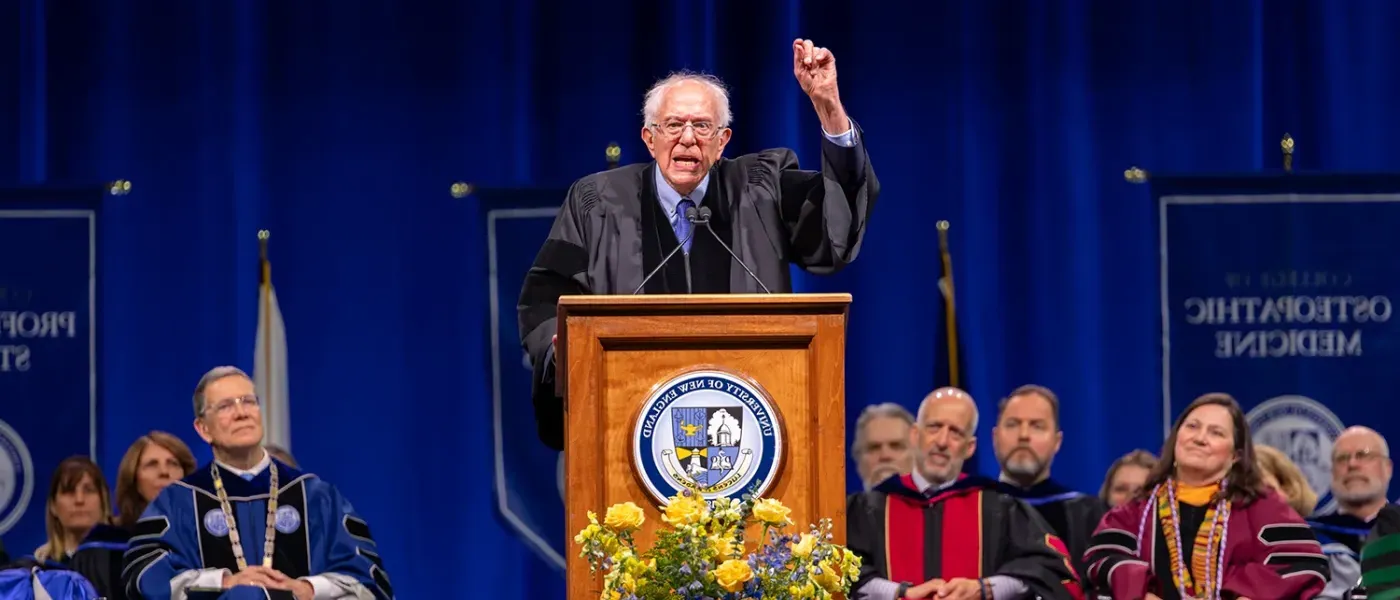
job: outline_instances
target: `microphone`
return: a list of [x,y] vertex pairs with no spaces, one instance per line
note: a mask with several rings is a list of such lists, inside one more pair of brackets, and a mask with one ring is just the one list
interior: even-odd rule
[[733,251],[714,230],[710,220],[712,213],[710,207],[703,206],[698,209],[698,223],[703,224],[713,237],[761,288],[766,293],[772,293],[767,287],[754,273]]
[[693,206],[686,208],[684,218],[693,225],[685,238],[669,253],[658,264],[643,280],[633,293],[635,295],[639,293],[645,286],[667,263],[671,258],[684,248],[685,244],[692,238],[695,230],[694,226],[698,220],[698,210]]

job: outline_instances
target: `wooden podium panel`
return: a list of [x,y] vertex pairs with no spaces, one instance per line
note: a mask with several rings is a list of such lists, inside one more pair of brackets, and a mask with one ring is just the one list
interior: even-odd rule
[[[836,543],[844,543],[846,486],[845,463],[844,350],[848,294],[766,294],[762,295],[685,295],[571,296],[560,298],[557,356],[559,385],[565,396],[566,523],[568,530],[568,593],[570,598],[598,597],[602,581],[590,574],[571,538],[586,525],[588,510],[601,516],[610,505],[631,500],[646,511],[646,524],[636,537],[639,549],[650,548],[661,516],[660,504],[637,468],[645,404],[667,382],[692,372],[720,373],[739,380],[771,401],[779,434],[777,473],[763,496],[778,499],[792,509],[790,531],[805,531],[810,523],[831,517]],[[670,427],[653,419],[651,425]]]

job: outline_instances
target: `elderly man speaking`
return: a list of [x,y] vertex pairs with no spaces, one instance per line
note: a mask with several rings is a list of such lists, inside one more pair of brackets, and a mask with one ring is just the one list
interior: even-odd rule
[[646,93],[641,137],[654,161],[592,174],[574,183],[523,285],[517,308],[522,341],[534,368],[533,398],[540,440],[553,449],[563,449],[563,405],[555,393],[553,347],[558,298],[563,295],[791,292],[789,264],[817,274],[832,274],[855,260],[879,190],[859,129],[847,115],[839,97],[835,55],[800,38],[792,43],[794,76],[812,103],[824,134],[821,171],[801,170],[792,149],[772,149],[728,159],[721,156],[732,135],[729,96],[721,81],[705,74],[678,73],[661,80]]

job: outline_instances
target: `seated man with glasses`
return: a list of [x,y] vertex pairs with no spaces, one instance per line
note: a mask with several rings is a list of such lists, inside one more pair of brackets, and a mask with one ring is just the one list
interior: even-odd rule
[[517,308],[522,342],[534,369],[533,396],[540,439],[551,448],[563,449],[563,404],[555,393],[553,352],[558,298],[563,295],[653,294],[790,293],[790,264],[817,274],[833,274],[856,259],[879,189],[860,131],[846,114],[838,90],[834,55],[800,38],[792,44],[794,76],[812,104],[823,131],[821,171],[801,170],[794,151],[782,147],[726,159],[721,156],[732,135],[729,95],[716,77],[686,72],[674,74],[655,84],[645,96],[641,137],[654,160],[589,175],[575,182],[558,213],[552,229],[525,278]]
[[1377,432],[1365,426],[1351,426],[1338,436],[1332,445],[1331,491],[1338,508],[1334,513],[1306,516],[1329,561],[1331,577],[1318,599],[1349,599],[1354,592],[1363,570],[1361,558],[1362,548],[1371,537],[1372,528],[1385,517],[1400,521],[1400,509],[1388,501],[1387,494],[1392,474],[1392,465],[1386,440]]
[[161,491],[134,526],[123,575],[128,597],[151,600],[188,598],[316,600],[324,599],[389,600],[394,596],[368,525],[334,486],[271,457],[263,447],[262,415],[252,379],[236,367],[218,367],[203,375],[194,392],[195,431],[213,448],[214,461]]

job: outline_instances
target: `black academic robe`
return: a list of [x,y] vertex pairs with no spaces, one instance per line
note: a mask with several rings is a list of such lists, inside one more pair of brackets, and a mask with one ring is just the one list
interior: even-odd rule
[[107,525],[97,525],[80,544],[67,563],[69,568],[79,573],[93,585],[99,595],[110,600],[126,600],[127,597],[121,576],[124,566],[124,556],[132,533],[125,528]]
[[1108,507],[1100,498],[1075,491],[1052,480],[1047,479],[1029,488],[1023,488],[1004,482],[1000,483],[1000,490],[1024,501],[1037,511],[1068,548],[1072,563],[1081,582],[1085,581],[1086,566],[1083,557],[1090,545],[1089,541]]
[[[689,256],[677,253],[640,291],[647,294],[722,293],[762,293],[762,289],[723,247],[727,245],[772,293],[791,293],[790,264],[816,274],[833,274],[856,259],[880,186],[871,166],[859,126],[853,124],[857,143],[846,148],[823,138],[821,171],[800,170],[796,154],[790,149],[773,149],[719,161],[710,169],[706,193],[699,206],[711,208],[712,235],[700,224],[694,228]],[[517,307],[522,343],[533,365],[533,399],[539,436],[550,448],[563,449],[563,402],[555,392],[553,348],[558,297],[565,295],[633,295],[644,279],[680,243],[658,199],[655,162],[616,168],[586,176],[573,184],[537,257],[526,275]]]
[[917,490],[910,475],[893,476],[872,490],[848,497],[847,524],[847,547],[862,559],[861,574],[852,589],[852,598],[860,588],[876,578],[914,585],[936,578],[948,580],[956,578],[981,579],[996,575],[1011,576],[1024,582],[1034,598],[1077,599],[1083,596],[1064,546],[1045,521],[1027,504],[998,490],[996,482],[975,476],[965,476],[929,498]]

